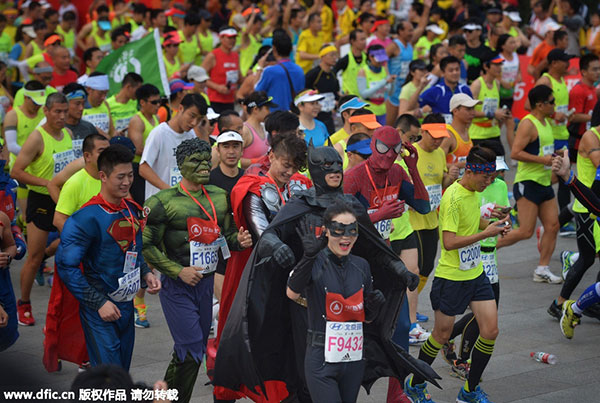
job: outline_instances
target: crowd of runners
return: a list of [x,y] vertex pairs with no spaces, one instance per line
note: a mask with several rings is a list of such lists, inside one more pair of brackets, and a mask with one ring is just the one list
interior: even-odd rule
[[[51,373],[70,360],[89,376],[73,386],[105,379],[112,365],[130,371],[136,327],[142,332],[160,319],[148,316],[145,294],[157,294],[174,345],[161,387],[177,390],[178,401],[190,401],[201,365],[205,360],[217,403],[249,397],[255,401],[352,402],[378,378],[389,377],[388,402],[434,402],[427,385],[440,377],[430,367],[440,352],[454,375],[466,381],[457,396],[457,403],[492,402],[479,384],[497,341],[501,266],[496,251],[537,235],[538,262],[531,270],[533,282],[563,284],[547,310],[570,340],[582,314],[600,318],[600,282],[590,285],[581,296],[572,295],[600,249],[600,102],[600,6],[575,0],[490,1],[452,0],[234,0],[0,1],[0,117],[2,121],[0,195],[0,351],[9,349],[29,326],[40,326],[32,311],[31,293],[34,285],[52,287],[44,322],[44,365]],[[156,37],[161,86],[133,62],[113,76],[103,58],[132,47],[149,36]],[[550,267],[558,236],[577,236],[577,251],[560,251],[561,267]],[[18,288],[11,283],[12,260],[22,260]],[[418,312],[426,306],[435,311],[432,319]],[[410,345],[419,345],[418,354],[408,355]],[[421,293],[430,280],[430,295]]]

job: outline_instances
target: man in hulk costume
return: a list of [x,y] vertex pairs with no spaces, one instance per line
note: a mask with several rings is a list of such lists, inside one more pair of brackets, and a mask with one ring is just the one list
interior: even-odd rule
[[212,318],[212,303],[214,276],[218,260],[229,257],[229,247],[237,251],[252,245],[250,233],[242,228],[238,231],[233,221],[226,191],[208,183],[211,166],[211,148],[205,141],[195,138],[182,142],[175,151],[177,164],[182,176],[181,182],[176,186],[162,190],[147,200],[144,209],[147,216],[147,222],[143,234],[143,254],[148,263],[162,273],[163,288],[160,294],[161,305],[174,342],[174,353],[164,378],[170,388],[179,389],[179,401],[186,402],[190,400],[201,361],[205,351]]

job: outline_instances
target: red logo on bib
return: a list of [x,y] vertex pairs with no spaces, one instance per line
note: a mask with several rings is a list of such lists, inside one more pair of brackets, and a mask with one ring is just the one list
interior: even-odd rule
[[345,299],[341,294],[329,292],[326,295],[326,317],[328,321],[344,322],[351,321],[355,321],[364,322],[364,307],[363,290],[362,288],[351,296]]
[[210,244],[218,238],[220,234],[220,230],[218,226],[214,226],[212,222],[208,220],[204,220],[196,217],[189,217],[187,220],[188,233],[190,241],[194,241],[206,244]]

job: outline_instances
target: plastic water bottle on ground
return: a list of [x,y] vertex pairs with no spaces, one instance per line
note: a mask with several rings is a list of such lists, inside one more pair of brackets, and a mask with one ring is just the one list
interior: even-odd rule
[[546,364],[555,365],[558,361],[556,356],[552,354],[541,352],[531,352],[530,355],[532,358],[539,362],[546,363]]

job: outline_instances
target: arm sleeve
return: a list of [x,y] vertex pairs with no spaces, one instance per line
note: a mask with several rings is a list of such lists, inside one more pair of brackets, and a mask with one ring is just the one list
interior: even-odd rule
[[386,85],[386,81],[382,80],[369,83],[371,85],[367,90],[367,82],[366,77],[357,77],[357,82],[360,96],[364,99],[368,99],[374,94]]
[[596,179],[593,184],[591,189],[587,187],[580,182],[576,177],[569,186],[573,194],[577,200],[593,214],[600,217],[600,199],[597,195],[597,192],[600,191],[600,180]]
[[[426,214],[430,212],[430,207],[429,196],[418,172],[416,169],[409,169],[410,174],[410,178],[404,169],[399,166],[402,171],[401,185],[399,191],[399,199],[404,201],[420,214]],[[413,183],[410,182],[411,177]]]
[[5,132],[6,141],[8,150],[12,153],[16,155],[18,155],[22,147],[18,145],[17,140],[17,132],[16,128],[12,127],[7,129]]
[[145,204],[150,210],[147,219],[146,225],[143,232],[143,256],[147,262],[162,273],[173,279],[177,279],[179,273],[184,267],[178,263],[173,261],[166,256],[161,247],[163,238],[167,227],[167,221],[166,212],[163,205],[155,194],[147,200]]
[[335,65],[333,69],[334,73],[336,73],[341,70],[341,71],[345,71],[348,65],[348,61],[349,55],[346,55],[338,60]]
[[257,242],[269,224],[268,218],[264,209],[262,201],[256,194],[250,192],[243,198],[243,211],[246,222],[254,244]]
[[81,215],[77,217],[70,217],[65,224],[61,236],[61,240],[56,255],[58,273],[61,279],[69,290],[79,302],[87,306],[92,309],[97,310],[101,308],[107,300],[107,297],[102,294],[96,289],[90,285],[79,267],[92,244],[96,244],[96,238],[94,234],[97,230],[91,222],[78,222],[82,219]]

